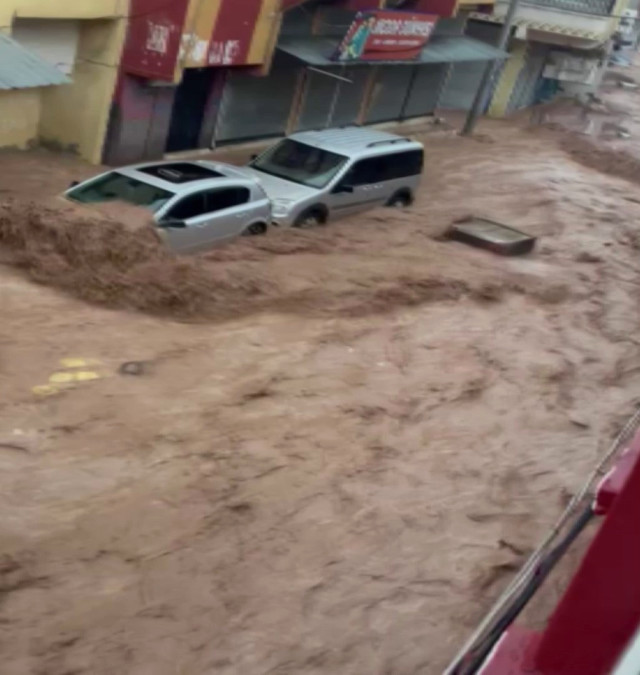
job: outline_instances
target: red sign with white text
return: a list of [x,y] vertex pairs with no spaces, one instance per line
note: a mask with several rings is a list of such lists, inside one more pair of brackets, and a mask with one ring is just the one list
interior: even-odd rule
[[412,60],[417,58],[428,40],[435,26],[438,17],[434,15],[395,11],[373,10],[357,14],[333,58],[343,62],[355,61],[396,60]]

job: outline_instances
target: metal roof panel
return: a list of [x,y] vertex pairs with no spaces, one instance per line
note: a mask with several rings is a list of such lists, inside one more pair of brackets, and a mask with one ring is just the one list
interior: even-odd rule
[[69,79],[60,71],[33,52],[25,48],[13,39],[0,31],[0,90],[5,90],[65,84],[70,83]]

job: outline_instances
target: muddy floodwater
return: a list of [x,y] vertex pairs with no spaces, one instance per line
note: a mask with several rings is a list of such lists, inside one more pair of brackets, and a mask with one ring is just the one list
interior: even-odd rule
[[[444,132],[426,134],[426,172],[415,206],[406,210],[379,210],[309,231],[275,231],[262,238],[247,238],[198,258],[175,260],[152,235],[31,201],[36,190],[53,196],[86,166],[45,153],[0,155],[4,203],[0,208],[0,510],[0,646],[3,675],[438,675],[528,553],[538,543],[640,397],[640,196],[635,155],[640,152],[640,135],[608,141],[517,121],[484,123],[475,139]],[[535,253],[521,258],[504,258],[441,239],[444,228],[467,213],[503,222],[539,237]],[[612,87],[610,94],[631,121],[640,116],[640,92]],[[123,362],[141,362],[138,368],[120,371]]]

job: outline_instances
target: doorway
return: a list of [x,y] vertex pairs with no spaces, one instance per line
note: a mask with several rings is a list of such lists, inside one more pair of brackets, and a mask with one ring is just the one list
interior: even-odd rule
[[202,125],[205,112],[212,87],[214,71],[213,67],[199,69],[185,69],[182,80],[176,91],[166,149],[167,152],[177,152],[199,148]]

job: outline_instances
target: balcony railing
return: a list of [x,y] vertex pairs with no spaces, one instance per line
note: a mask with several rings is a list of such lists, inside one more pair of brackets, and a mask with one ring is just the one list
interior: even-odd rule
[[533,5],[583,14],[598,16],[609,16],[611,13],[615,4],[615,0],[524,0],[524,4]]

